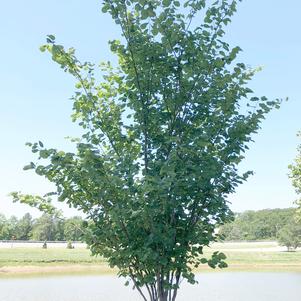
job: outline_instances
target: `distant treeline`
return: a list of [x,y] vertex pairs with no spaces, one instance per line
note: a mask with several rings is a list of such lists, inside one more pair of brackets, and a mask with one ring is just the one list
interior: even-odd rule
[[229,241],[234,240],[274,240],[278,239],[279,234],[282,229],[288,225],[294,223],[295,217],[295,208],[287,208],[285,209],[267,209],[256,211],[247,211],[240,213],[235,214],[235,219],[233,222],[226,224],[220,228],[219,233],[223,235],[225,239]]
[[40,217],[35,219],[27,212],[23,217],[19,219],[14,216],[7,218],[2,214],[0,214],[0,240],[28,240],[51,241],[80,241],[84,232],[83,221],[81,217],[77,216],[65,219],[59,218],[46,214],[44,214]]
[[[0,214],[0,240],[23,240],[56,241],[81,241],[86,228],[83,225],[83,220],[80,216],[64,219],[45,214],[40,217],[35,219],[27,212],[23,217],[19,219],[14,216],[7,218],[2,214]],[[229,241],[234,240],[277,240],[282,230],[289,225],[294,224],[295,212],[295,208],[289,208],[285,209],[268,209],[257,211],[247,211],[235,214],[235,221],[224,225],[219,229],[219,233],[223,235],[225,239]]]

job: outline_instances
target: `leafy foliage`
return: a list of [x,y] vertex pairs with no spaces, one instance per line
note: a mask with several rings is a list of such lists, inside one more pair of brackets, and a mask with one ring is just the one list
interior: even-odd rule
[[71,241],[78,241],[82,240],[85,234],[84,228],[83,225],[83,221],[81,217],[77,216],[64,220],[64,240]]
[[[206,9],[203,24],[194,25],[202,15],[207,2],[200,0],[190,0],[182,2],[171,0],[104,0],[102,12],[109,13],[122,32],[122,41],[115,40],[110,42],[111,51],[118,56],[119,66],[115,68],[109,63],[101,64],[102,80],[97,82],[94,73],[94,64],[77,60],[74,48],[66,49],[55,42],[54,36],[50,35],[40,50],[48,51],[61,68],[75,77],[77,89],[73,98],[73,121],[78,122],[85,132],[78,143],[76,153],[66,152],[45,148],[41,142],[29,144],[38,157],[39,163],[30,163],[25,169],[33,168],[35,172],[56,184],[58,199],[85,212],[87,218],[93,222],[90,226],[91,235],[87,239],[93,253],[107,257],[111,266],[119,267],[119,275],[130,278],[145,301],[149,295],[150,300],[175,300],[181,277],[195,283],[192,268],[207,262],[212,268],[225,266],[225,256],[217,251],[210,260],[203,258],[203,247],[216,240],[215,228],[233,217],[228,205],[227,195],[234,192],[237,185],[243,182],[250,173],[238,174],[237,167],[266,113],[279,105],[279,101],[269,101],[264,97],[251,97],[252,90],[245,86],[255,72],[242,63],[234,62],[241,48],[232,48],[223,40],[224,30],[236,10],[237,1],[215,1]],[[22,199],[22,195],[16,194],[16,199]],[[34,201],[29,197],[26,202]]]
[[296,210],[293,208],[289,208],[285,209],[267,209],[256,211],[246,211],[235,215],[235,220],[220,227],[219,234],[227,240],[272,240],[276,239],[279,231],[281,229],[288,224],[290,224],[295,217]]
[[32,235],[32,239],[35,240],[46,241],[63,240],[64,238],[63,233],[63,222],[62,220],[48,214],[43,214],[35,223],[35,227],[33,228]]
[[296,222],[297,221],[292,220],[291,223],[290,223],[286,225],[279,231],[278,236],[278,243],[287,247],[288,251],[293,250],[294,250],[299,247],[301,247],[301,224]]
[[40,217],[34,220],[28,212],[20,219],[14,216],[7,218],[2,214],[0,214],[0,240],[10,240],[14,239],[19,240],[43,240],[54,241],[58,240],[63,241],[81,241],[86,232],[86,230],[83,225],[83,219],[77,216],[65,219],[56,217],[56,215],[44,214]]
[[15,229],[15,238],[19,240],[29,240],[30,237],[33,229],[33,225],[34,221],[32,217],[29,213],[26,213],[17,223]]
[[8,219],[6,219],[4,215],[1,214],[0,217],[0,237],[3,239],[12,239],[12,240],[17,238],[17,233],[18,219],[14,216],[12,216]]
[[[301,144],[298,148],[298,154],[295,160],[294,164],[289,165],[290,172],[289,176],[292,180],[292,183],[297,193],[297,194],[301,194]],[[295,202],[299,205],[299,209],[297,215],[298,215],[297,218],[300,222],[301,220],[301,199],[300,199]],[[301,132],[300,133],[299,131],[298,136],[301,137]]]
[[[53,206],[51,202],[51,198],[48,196],[53,194],[49,193],[51,194],[41,197],[43,196],[35,196],[26,194],[22,194],[19,192],[13,192],[9,194],[12,198],[14,203],[15,202],[19,202],[23,204],[26,204],[39,210],[47,214],[54,215],[57,217],[60,217],[62,213]],[[26,170],[34,168],[34,166],[32,162],[31,164],[24,167],[23,169]]]

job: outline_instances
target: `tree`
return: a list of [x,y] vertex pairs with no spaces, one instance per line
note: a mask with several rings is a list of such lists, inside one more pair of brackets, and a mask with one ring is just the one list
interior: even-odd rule
[[[193,268],[207,262],[210,267],[226,267],[224,254],[216,252],[209,259],[203,257],[203,247],[217,239],[215,228],[231,219],[232,213],[228,205],[227,197],[241,183],[246,180],[250,172],[239,174],[237,167],[265,115],[273,108],[279,106],[279,101],[268,101],[266,97],[253,97],[251,89],[245,86],[255,72],[242,63],[235,63],[240,47],[231,48],[223,39],[224,29],[236,10],[237,1],[216,1],[206,9],[203,24],[197,25],[206,5],[205,0],[189,0],[182,2],[171,0],[103,0],[103,13],[109,13],[122,32],[122,41],[115,40],[110,42],[111,51],[118,56],[119,66],[115,67],[109,63],[101,64],[103,78],[100,82],[96,80],[93,63],[82,63],[77,59],[73,48],[67,49],[55,42],[55,36],[49,35],[41,50],[50,52],[52,59],[77,80],[72,119],[84,129],[85,133],[77,142],[75,153],[61,151],[51,148],[45,148],[42,142],[28,144],[40,159],[49,161],[45,164],[41,161],[27,165],[24,169],[34,169],[36,173],[56,184],[58,199],[83,211],[90,222],[88,242],[93,253],[104,256],[112,267],[117,267],[120,275],[131,279],[144,300],[159,301],[175,300],[181,278],[195,284]],[[31,196],[13,193],[14,199],[40,208],[53,210],[48,197]]]
[[18,220],[16,216],[11,216],[7,221],[7,239],[10,240],[15,240],[17,237],[17,228]]
[[64,225],[64,236],[65,240],[70,241],[78,241],[82,240],[85,233],[83,225],[83,220],[80,216],[76,216],[65,220]]
[[256,211],[246,211],[235,215],[235,220],[220,227],[219,234],[224,236],[228,240],[264,240],[268,239],[272,240],[277,238],[278,231],[295,218],[295,208],[286,208],[284,209],[267,209]]
[[22,240],[28,240],[30,236],[30,233],[32,229],[32,223],[33,223],[31,215],[27,213],[20,219],[16,218],[18,217],[12,216],[8,219],[2,214],[0,214],[0,240],[9,240],[13,239]]
[[288,251],[294,250],[301,246],[301,224],[296,222],[293,219],[290,223],[286,225],[279,231],[278,236],[278,241],[280,245],[286,246]]
[[[297,193],[297,194],[301,194],[301,144],[298,148],[298,153],[296,158],[294,164],[289,165],[290,172],[289,176],[292,180],[292,183]],[[301,199],[300,199],[296,201],[296,204],[299,205],[299,209],[297,212],[297,219],[301,221]],[[299,131],[298,136],[301,137],[301,132],[300,133]]]
[[32,216],[28,213],[26,213],[21,219],[17,221],[16,229],[16,233],[15,234],[17,239],[20,240],[29,240],[33,226],[33,221]]
[[63,220],[59,219],[52,215],[46,213],[41,216],[41,217],[37,219],[33,225],[32,234],[32,239],[37,240],[43,241],[47,241],[64,240],[64,236],[63,235],[64,231],[63,226]]
[[10,239],[9,234],[8,222],[6,218],[3,214],[0,214],[0,240],[8,240]]

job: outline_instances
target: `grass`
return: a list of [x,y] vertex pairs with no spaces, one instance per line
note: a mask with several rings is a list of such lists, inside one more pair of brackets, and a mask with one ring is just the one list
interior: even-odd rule
[[76,249],[52,248],[53,249],[31,248],[12,248],[10,249],[0,249],[0,266],[9,266],[32,265],[41,265],[50,264],[54,265],[61,264],[97,264],[105,262],[101,257],[94,257],[90,255],[90,250],[82,248]]
[[[233,252],[229,251],[223,251],[227,257],[226,261],[228,265],[228,268],[224,270],[228,270],[255,271],[292,271],[301,272],[301,252],[285,252],[281,251],[273,252]],[[205,257],[209,255],[212,252],[205,252]]]
[[93,273],[101,274],[116,273],[116,270],[111,269],[103,258],[99,257],[92,257],[89,250],[83,248],[75,249],[54,248],[50,249],[34,248],[13,248],[11,249],[0,249],[0,277],[29,276],[40,275],[38,276],[48,275],[83,274],[95,274]]
[[216,243],[212,246],[216,249],[259,249],[257,248],[264,249],[269,249],[277,247],[277,244],[274,242],[270,242],[266,241],[268,242],[234,242],[220,243]]
[[[0,275],[18,274],[27,273],[75,273],[84,272],[115,273],[116,271],[109,268],[105,260],[100,257],[92,257],[89,250],[84,248],[67,249],[61,248],[51,248],[47,249],[37,248],[2,248],[0,251]],[[292,271],[301,272],[301,251],[295,252],[285,252],[277,250],[268,250],[272,247],[275,247],[275,244],[260,245],[260,250],[256,249],[251,243],[246,249],[246,243],[236,244],[217,244],[212,247],[205,250],[204,257],[209,257],[212,252],[219,250],[225,253],[227,257],[227,262],[229,267],[224,271]],[[207,265],[202,265],[199,269],[203,271],[212,271]]]
[[227,257],[228,269],[224,269],[227,270],[258,271],[292,271],[301,272],[301,251],[293,252],[286,252],[278,248],[276,242],[252,243],[244,242],[240,243],[217,243],[213,245],[211,249],[205,249],[205,257],[210,255],[213,251],[222,251]]

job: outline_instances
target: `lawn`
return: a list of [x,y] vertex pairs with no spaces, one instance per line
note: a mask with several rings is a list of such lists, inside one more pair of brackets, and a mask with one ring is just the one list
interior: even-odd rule
[[[43,249],[39,247],[33,248],[0,248],[0,274],[35,272],[47,273],[52,271],[59,272],[67,272],[96,271],[103,273],[112,272],[103,258],[91,256],[89,250],[85,248],[66,249],[64,248],[55,248]],[[206,248],[204,252],[204,257],[208,257],[213,252],[219,250],[226,254],[228,266],[227,271],[237,270],[242,271],[292,271],[301,272],[301,251],[295,252],[286,252],[277,249],[273,243],[263,244],[256,248],[254,244],[250,243],[249,246],[244,243],[226,244],[215,244],[210,248]],[[202,265],[198,269],[207,271],[212,270],[206,265]]]
[[50,264],[54,265],[61,264],[97,264],[103,262],[103,259],[99,257],[95,257],[91,256],[90,250],[82,248],[74,249],[53,248],[49,249],[35,248],[14,248],[8,249],[2,248],[4,249],[0,249],[0,266],[8,266],[33,265]]

